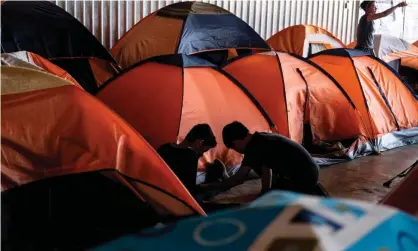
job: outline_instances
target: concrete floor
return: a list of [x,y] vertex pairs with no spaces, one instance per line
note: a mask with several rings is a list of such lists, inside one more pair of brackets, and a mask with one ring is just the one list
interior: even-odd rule
[[391,188],[385,188],[382,184],[389,179],[395,176],[413,164],[418,158],[418,145],[403,147],[382,153],[382,155],[369,156],[357,159],[352,161],[323,168],[320,174],[320,181],[329,192],[331,196],[336,197],[348,198],[364,200],[371,202],[378,202],[399,182],[403,179],[397,179],[392,184]]
[[[402,179],[398,179],[392,183],[391,188],[385,188],[382,184],[386,181],[404,170],[414,163],[418,158],[418,145],[403,147],[382,153],[381,155],[369,156],[364,157],[351,161],[327,167],[323,167],[320,172],[320,180],[332,197],[356,199],[377,203]],[[219,203],[248,203],[256,198],[261,186],[259,180],[251,180],[215,197],[213,200]]]

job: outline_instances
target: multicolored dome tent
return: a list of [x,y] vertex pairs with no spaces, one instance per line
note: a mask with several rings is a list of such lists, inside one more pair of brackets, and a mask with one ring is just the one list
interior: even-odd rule
[[191,2],[181,2],[172,4],[160,9],[143,19],[122,36],[120,40],[115,44],[111,50],[112,54],[123,68],[131,66],[138,62],[151,57],[178,53],[189,54],[208,52],[221,53],[215,57],[220,57],[224,56],[221,51],[228,53],[227,49],[251,49],[270,50],[270,48],[264,40],[247,24],[242,20],[223,8],[207,3],[189,1]]
[[35,53],[49,60],[62,68],[71,74],[84,89],[93,94],[101,84],[118,72],[120,68],[110,54],[96,38],[75,18],[70,14],[53,3],[46,1],[5,1],[1,3],[1,10],[2,14],[1,21],[1,51],[7,53],[21,51],[27,51]]
[[67,72],[58,66],[52,63],[48,60],[34,53],[29,52],[25,51],[17,51],[19,52],[7,53],[1,53],[1,61],[2,65],[20,67],[43,71],[57,76],[69,81],[76,85],[81,87],[75,79]]
[[319,52],[323,50],[335,48],[345,48],[345,45],[336,37],[326,30],[316,26],[310,25],[295,25],[284,29],[275,34],[266,41],[275,51],[291,53],[296,54],[303,57],[307,57],[315,53]]
[[410,144],[418,143],[418,98],[412,91],[406,83],[402,82],[397,73],[388,65],[376,57],[370,56],[358,50],[348,49],[334,49],[321,52],[309,58],[313,62],[329,73],[335,79],[348,95],[357,109],[361,118],[367,140],[365,143],[359,140],[356,155],[361,155],[373,152],[386,150]]
[[263,251],[284,250],[321,250],[325,251],[346,250],[354,251],[361,250],[386,250],[397,251],[416,250],[418,246],[418,220],[414,217],[389,207],[365,202],[307,196],[286,192],[277,191],[267,194],[245,207],[216,213],[208,217],[185,220],[159,227],[152,228],[126,235],[95,247],[93,251],[138,250],[164,250],[175,245],[176,249],[198,251],[215,249],[220,251],[239,250]]
[[212,64],[196,56],[189,56],[182,54],[170,55],[155,57],[133,66],[124,73],[105,84],[97,94],[97,98],[115,111],[143,136],[155,149],[165,143],[182,141],[193,126],[200,123],[209,123],[217,139],[218,144],[216,148],[211,150],[205,154],[201,164],[212,161],[217,157],[229,166],[240,164],[242,156],[234,151],[228,149],[223,145],[222,136],[222,130],[225,125],[236,120],[240,121],[252,131],[268,131],[275,127],[270,119],[253,96],[250,95],[244,87]]
[[324,164],[354,156],[356,149],[355,141],[359,138],[364,138],[363,127],[356,108],[346,92],[338,83],[323,70],[304,58],[285,53],[267,52],[240,57],[231,61],[223,67],[225,71],[239,81],[257,100],[275,124],[279,133],[292,139],[308,148],[314,156],[327,156],[329,152],[316,153],[312,146],[324,143],[345,142],[347,150],[337,155],[333,152],[332,156],[335,160],[323,158],[319,162]]
[[15,67],[1,66],[2,94],[1,98],[2,110],[1,116],[2,126],[2,158],[1,179],[2,191],[16,189],[27,184],[53,177],[88,172],[108,172],[115,179],[123,183],[142,199],[151,204],[159,213],[180,216],[197,214],[204,214],[204,212],[171,170],[141,136],[119,117],[99,101],[71,83],[58,77],[35,70]]

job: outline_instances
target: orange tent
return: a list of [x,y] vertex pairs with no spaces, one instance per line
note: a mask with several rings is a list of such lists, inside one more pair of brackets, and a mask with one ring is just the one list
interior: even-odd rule
[[2,191],[16,189],[20,186],[53,177],[86,172],[104,172],[112,174],[112,178],[120,181],[136,193],[139,198],[143,198],[162,214],[170,214],[178,216],[196,214],[204,214],[204,212],[178,179],[146,141],[125,122],[100,102],[81,89],[76,87],[69,82],[58,77],[35,70],[6,66],[2,66],[1,124],[2,128],[2,158],[1,179]]
[[347,48],[354,49],[356,47],[357,43],[358,42],[354,41],[346,45]]
[[216,148],[211,150],[205,154],[202,164],[217,158],[225,162],[227,166],[239,164],[242,157],[234,151],[226,149],[222,140],[222,130],[225,125],[235,120],[239,121],[246,125],[250,130],[267,131],[273,126],[268,117],[258,103],[241,85],[208,62],[196,56],[188,56],[181,54],[170,55],[155,57],[133,66],[128,70],[103,86],[96,96],[115,111],[135,128],[155,149],[164,143],[181,141],[193,126],[200,123],[209,123],[217,139],[218,144]]
[[397,73],[389,66],[378,58],[366,54],[358,50],[346,49],[333,49],[318,53],[309,59],[327,71],[331,76],[335,78],[348,95],[358,110],[364,126],[364,130],[369,140],[367,145],[359,146],[359,154],[371,152],[374,147],[375,151],[382,151],[409,144],[418,143],[418,98],[411,90],[406,83],[402,82]]
[[[246,56],[232,61],[225,65],[223,69],[235,78],[256,98],[275,124],[279,133],[292,139],[301,144],[311,136],[305,134],[312,134],[312,142],[304,142],[308,144],[322,142],[335,142],[352,139],[342,157],[352,156],[356,149],[356,139],[364,140],[364,135],[358,113],[347,94],[338,83],[323,70],[304,58],[290,55],[286,53],[269,52]],[[304,130],[307,124],[311,127],[311,133]],[[347,123],[353,126],[346,127]]]
[[18,51],[20,52],[8,53],[1,53],[1,61],[2,65],[5,65],[19,67],[30,68],[36,70],[40,70],[57,76],[67,80],[71,82],[75,85],[80,86],[76,80],[67,72],[61,68],[56,65],[52,63],[48,60],[34,53],[29,52],[25,51]]
[[267,41],[272,48],[277,51],[297,54],[297,55],[305,57],[323,50],[335,48],[345,48],[345,45],[336,37],[326,30],[316,26],[310,25],[295,25],[280,31],[268,39]]
[[122,68],[126,68],[140,61],[156,56],[180,53],[185,54],[192,54],[204,52],[206,54],[211,54],[211,57],[217,61],[223,61],[223,57],[232,57],[237,55],[236,49],[260,49],[264,51],[270,50],[268,45],[247,23],[228,11],[218,6],[207,3],[190,1],[191,2],[181,2],[172,4],[158,10],[140,21],[119,39],[110,51]]

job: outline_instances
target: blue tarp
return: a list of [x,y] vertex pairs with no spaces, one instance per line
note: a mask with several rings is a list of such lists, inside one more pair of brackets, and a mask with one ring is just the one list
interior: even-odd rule
[[267,194],[249,205],[235,210],[222,211],[206,217],[197,217],[158,227],[122,237],[93,249],[97,251],[126,250],[191,250],[195,251],[204,250],[230,251],[235,250],[317,250],[386,250],[397,251],[418,250],[418,219],[389,207],[356,201],[307,196],[289,192],[280,192],[276,191]]

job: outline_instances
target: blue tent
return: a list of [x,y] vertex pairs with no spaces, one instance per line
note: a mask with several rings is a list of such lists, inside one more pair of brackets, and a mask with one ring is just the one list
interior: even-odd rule
[[389,207],[356,201],[307,196],[288,192],[271,192],[250,204],[237,210],[219,212],[208,217],[193,218],[162,226],[125,236],[93,249],[97,251],[126,250],[169,250],[174,248],[178,250],[214,250],[220,251],[241,250],[362,250],[386,250],[395,251],[418,250],[418,220],[412,216]]

